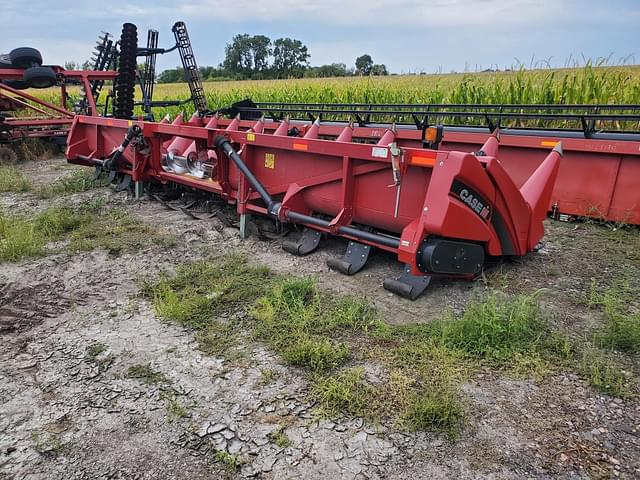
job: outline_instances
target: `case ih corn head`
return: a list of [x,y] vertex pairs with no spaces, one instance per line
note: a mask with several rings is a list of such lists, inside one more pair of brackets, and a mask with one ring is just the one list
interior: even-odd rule
[[95,166],[99,174],[105,170],[120,189],[144,185],[156,199],[195,218],[202,218],[189,208],[203,204],[209,217],[216,198],[234,206],[240,216],[241,235],[246,236],[248,215],[257,214],[273,219],[277,231],[289,223],[303,228],[298,240],[284,240],[283,249],[296,255],[306,255],[317,249],[324,234],[342,237],[349,242],[344,256],[327,261],[330,268],[350,276],[363,269],[373,248],[393,253],[405,266],[401,276],[384,280],[384,288],[411,299],[419,297],[434,276],[474,279],[489,258],[519,256],[535,251],[544,234],[543,222],[550,211],[556,216],[594,216],[602,219],[640,224],[640,206],[636,180],[640,177],[640,106],[532,105],[332,105],[240,102],[212,115],[205,106],[196,104],[196,112],[186,123],[180,115],[171,124],[167,118],[157,123],[132,119],[132,97],[120,118],[75,117],[68,140],[67,159],[72,163]]
[[[139,105],[145,114],[145,118],[153,120],[152,108],[160,106],[180,105],[192,101],[198,110],[204,111],[205,101],[202,87],[186,27],[183,22],[177,22],[172,29],[176,44],[168,49],[158,48],[158,31],[148,30],[147,47],[138,48],[137,29],[134,24],[124,24],[120,40],[116,42],[109,33],[103,33],[98,40],[91,60],[92,70],[75,71],[56,66],[43,66],[40,51],[26,47],[15,49],[8,55],[0,56],[0,160],[4,163],[14,163],[17,157],[8,144],[18,142],[26,138],[37,138],[48,139],[64,146],[74,115],[132,117],[135,105]],[[178,50],[192,94],[191,99],[153,101],[156,56]],[[59,87],[60,105],[55,105],[23,91],[28,88],[48,88],[54,86]],[[74,102],[68,93],[68,85],[80,85],[81,91],[78,99]],[[134,89],[137,81],[143,95],[140,101],[134,103]],[[99,102],[105,82],[111,82],[114,87],[103,96],[103,104]],[[137,57],[145,57],[145,67],[140,73],[137,69]]]

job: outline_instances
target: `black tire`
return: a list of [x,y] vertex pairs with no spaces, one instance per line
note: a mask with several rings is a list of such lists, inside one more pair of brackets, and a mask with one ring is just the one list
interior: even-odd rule
[[114,117],[128,119],[133,116],[134,102],[134,91],[136,78],[137,58],[137,26],[128,22],[123,25],[120,42],[120,53],[118,65],[118,76],[116,80],[115,90],[114,113]]
[[55,72],[50,67],[32,67],[25,70],[23,77],[24,82],[28,87],[35,88],[48,88],[55,85],[57,80]]
[[23,90],[29,88],[27,84],[22,80],[13,80],[7,79],[9,80],[4,80],[2,83],[12,88],[19,90]]
[[11,62],[14,67],[19,68],[25,69],[31,67],[38,66],[42,66],[42,57],[39,51],[33,48],[29,47],[21,47],[13,50],[9,53],[9,57]]

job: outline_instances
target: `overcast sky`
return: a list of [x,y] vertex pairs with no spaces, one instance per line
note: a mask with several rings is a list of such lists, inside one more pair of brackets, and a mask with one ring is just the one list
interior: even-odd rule
[[[518,60],[528,66],[531,62],[548,61],[555,66],[564,66],[568,58],[592,58],[612,56],[615,63],[626,56],[634,63],[640,63],[640,0],[280,0],[143,0],[138,2],[62,0],[0,1],[0,54],[20,46],[33,46],[42,51],[45,63],[62,64],[67,60],[83,61],[88,58],[100,31],[107,31],[119,37],[122,23],[127,21],[139,25],[139,39],[146,41],[146,29],[159,29],[161,46],[172,46],[171,25],[180,19],[187,24],[198,64],[215,66],[223,60],[225,44],[237,33],[264,34],[273,39],[287,36],[299,39],[308,46],[313,66],[340,61],[352,67],[356,57],[364,53],[370,53],[376,63],[384,63],[394,73],[443,71],[512,66]],[[180,63],[176,52],[158,59],[158,69],[170,68]]]

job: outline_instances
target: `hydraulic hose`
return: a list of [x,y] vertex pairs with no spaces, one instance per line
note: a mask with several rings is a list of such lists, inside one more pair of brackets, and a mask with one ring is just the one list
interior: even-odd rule
[[[214,140],[214,144],[219,148],[230,158],[260,196],[263,201],[267,206],[268,213],[277,218],[281,206],[281,202],[275,202],[261,183],[257,178],[250,170],[242,159],[233,148],[227,138],[219,136]],[[400,240],[396,238],[377,234],[360,230],[356,228],[347,226],[339,226],[337,230],[338,232],[355,238],[380,244],[393,248],[399,248],[400,244]],[[285,217],[294,222],[301,222],[324,228],[330,228],[330,221],[288,210]]]
[[121,158],[122,154],[126,148],[135,137],[139,136],[141,132],[141,128],[137,125],[132,125],[127,131],[125,138],[121,144],[110,158],[104,161],[102,166],[106,170],[113,170],[117,169],[119,160]]

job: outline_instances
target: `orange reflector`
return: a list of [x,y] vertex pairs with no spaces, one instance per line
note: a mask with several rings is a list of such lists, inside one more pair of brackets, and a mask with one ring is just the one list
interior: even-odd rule
[[424,134],[424,141],[427,142],[431,143],[435,143],[437,139],[437,127],[429,127],[425,129]]
[[542,141],[541,144],[541,146],[550,147],[554,147],[556,146],[558,142],[556,141]]
[[420,152],[420,154],[413,155],[411,159],[411,165],[427,166],[431,167],[435,165],[436,156],[436,152],[433,152],[433,154],[429,154],[428,152]]
[[307,144],[297,143],[293,143],[293,149],[295,150],[306,151],[308,150],[308,146]]

